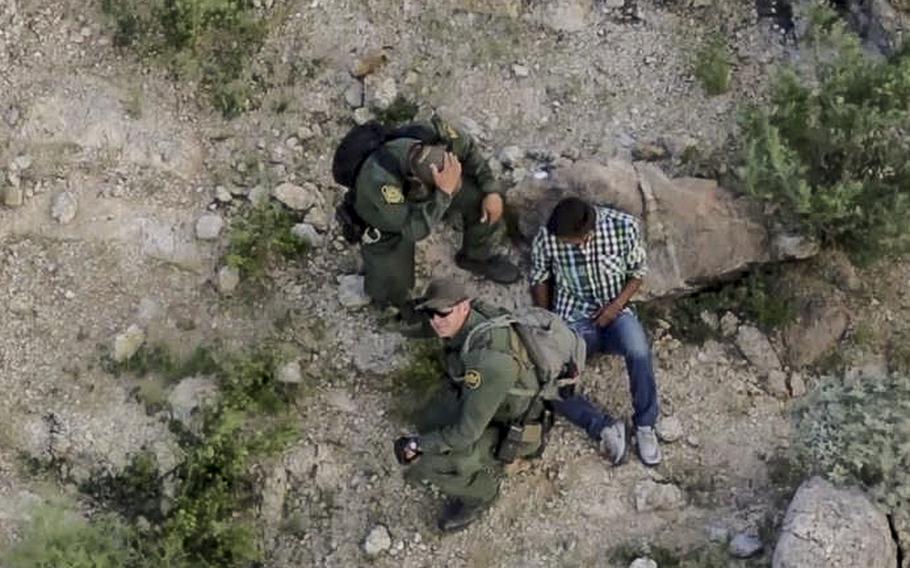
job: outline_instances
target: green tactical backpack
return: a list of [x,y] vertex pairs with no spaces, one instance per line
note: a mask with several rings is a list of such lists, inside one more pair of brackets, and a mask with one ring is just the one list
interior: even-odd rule
[[471,330],[466,338],[461,351],[463,357],[470,349],[472,340],[477,334],[503,327],[513,327],[526,350],[537,375],[539,390],[534,392],[512,390],[510,394],[533,396],[538,396],[543,400],[561,400],[558,392],[560,388],[576,384],[585,365],[586,355],[585,341],[554,313],[538,307],[526,307],[514,312],[495,316],[481,323]]

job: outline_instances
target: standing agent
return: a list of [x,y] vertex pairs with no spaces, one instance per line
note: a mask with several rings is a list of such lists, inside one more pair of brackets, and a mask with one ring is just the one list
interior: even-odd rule
[[[572,196],[558,203],[545,226],[541,228],[532,244],[531,295],[535,305],[554,311],[585,339],[589,356],[600,351],[624,356],[629,379],[634,413],[632,419],[639,458],[647,467],[659,464],[662,458],[655,430],[659,404],[649,343],[641,324],[627,304],[640,286],[646,270],[646,255],[638,220],[631,215],[608,207],[595,206]],[[581,427],[620,463],[628,445],[625,424],[597,408],[581,397],[572,396],[554,404],[555,411]]]

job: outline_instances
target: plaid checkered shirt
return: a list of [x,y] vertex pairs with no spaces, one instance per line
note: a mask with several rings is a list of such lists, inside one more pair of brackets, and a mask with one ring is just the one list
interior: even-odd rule
[[596,222],[592,238],[581,246],[561,241],[547,231],[546,226],[541,227],[532,244],[532,265],[529,279],[532,286],[545,282],[555,276],[555,298],[554,311],[568,323],[592,318],[596,311],[616,298],[630,278],[642,278],[646,272],[646,252],[643,244],[638,219],[631,215],[608,207],[596,207]]

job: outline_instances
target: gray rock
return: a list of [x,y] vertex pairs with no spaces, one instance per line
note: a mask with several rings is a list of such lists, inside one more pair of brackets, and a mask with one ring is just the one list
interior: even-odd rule
[[389,77],[381,80],[376,75],[370,75],[365,80],[366,86],[370,95],[369,106],[381,110],[386,110],[391,106],[398,96],[398,89],[394,78]]
[[119,363],[127,361],[137,353],[139,349],[145,341],[145,332],[137,325],[133,324],[124,332],[116,336],[114,340],[113,353],[113,360]]
[[51,216],[61,224],[68,224],[75,218],[77,211],[77,202],[75,196],[67,190],[57,195],[54,199],[51,209]]
[[714,313],[706,311],[702,311],[699,316],[701,321],[705,323],[710,329],[717,331],[720,329],[720,321],[717,315]]
[[737,332],[740,322],[739,318],[731,312],[727,312],[721,317],[720,324],[721,333],[725,337],[731,337]]
[[786,327],[783,333],[783,339],[786,346],[788,359],[791,365],[798,368],[810,365],[834,348],[847,329],[849,322],[847,311],[840,305],[820,305],[811,307],[809,312],[799,319]]
[[777,398],[784,399],[788,398],[790,394],[787,384],[787,374],[780,370],[772,370],[768,372],[765,382],[765,389],[768,393]]
[[788,508],[774,553],[772,563],[773,568],[895,568],[897,564],[897,550],[888,520],[884,514],[859,489],[839,489],[819,477],[814,477],[801,485]]
[[817,241],[801,235],[794,235],[780,234],[774,236],[771,242],[771,255],[774,260],[796,260],[809,258],[819,253],[820,246]]
[[279,368],[276,375],[276,379],[280,382],[290,384],[298,384],[302,382],[302,375],[299,360],[295,359],[286,363]]
[[193,417],[202,407],[215,401],[218,395],[218,385],[213,379],[205,377],[190,377],[182,380],[176,385],[168,396],[171,417],[190,427]]
[[263,205],[268,201],[270,192],[264,187],[260,186],[256,186],[249,190],[247,197],[250,202],[255,206]]
[[219,269],[217,276],[217,287],[220,293],[224,295],[231,295],[236,289],[240,281],[240,275],[237,269],[230,266],[224,266]]
[[21,188],[13,185],[8,185],[3,188],[3,201],[5,206],[12,208],[16,208],[21,207],[24,201],[24,193]]
[[19,120],[20,116],[20,111],[18,107],[14,106],[10,106],[4,111],[3,118],[9,127],[15,127]]
[[629,566],[629,568],[658,568],[658,564],[653,560],[649,558],[643,557],[634,560]]
[[798,398],[804,396],[807,392],[807,388],[804,380],[801,374],[797,372],[792,372],[789,378],[788,386],[790,394],[793,398]]
[[293,226],[291,230],[292,234],[310,247],[317,247],[321,246],[323,242],[323,238],[312,224],[308,223],[298,223]]
[[391,537],[388,530],[385,526],[380,524],[374,527],[367,536],[364,542],[364,550],[368,556],[376,556],[383,552],[387,551],[392,547]]
[[685,504],[685,500],[681,490],[675,484],[669,483],[658,483],[649,479],[637,483],[634,489],[635,508],[638,512],[655,511],[678,509]]
[[512,70],[513,74],[518,78],[527,78],[530,74],[530,70],[527,66],[519,64],[512,64]]
[[363,84],[359,81],[353,81],[344,92],[344,98],[346,103],[353,109],[359,108],[363,106],[363,101],[364,91]]
[[731,541],[729,545],[729,552],[733,557],[743,559],[753,557],[761,553],[763,546],[762,541],[755,535],[747,533],[738,533]]
[[759,330],[752,326],[744,325],[739,328],[736,338],[736,343],[740,350],[750,363],[763,373],[767,374],[774,370],[781,371],[781,363],[768,338]]
[[353,112],[353,118],[354,122],[358,125],[362,125],[376,118],[374,113],[370,109],[366,107],[362,107],[357,109]]
[[681,422],[677,416],[669,416],[667,417],[662,417],[658,423],[656,429],[658,436],[663,442],[670,443],[676,442],[683,437],[684,433]]
[[216,240],[219,236],[224,225],[224,220],[220,215],[212,213],[207,213],[198,218],[195,225],[195,234],[198,239],[207,241]]
[[360,275],[344,275],[339,278],[338,298],[340,303],[345,307],[350,308],[357,308],[365,306],[370,303],[370,298],[366,294],[364,288],[364,278]]
[[221,203],[230,203],[233,199],[232,192],[223,186],[217,186],[215,189],[215,195],[214,193],[215,200]]
[[272,197],[291,209],[301,211],[306,211],[318,203],[322,203],[322,197],[318,187],[314,184],[309,182],[304,182],[303,185],[297,185],[289,182],[285,182],[274,188],[271,193]]
[[626,0],[602,0],[602,5],[606,8],[611,9],[615,9],[624,7]]
[[502,164],[508,167],[513,167],[519,163],[524,157],[524,153],[518,146],[507,146],[500,151],[499,158]]
[[17,170],[22,171],[28,169],[32,164],[32,157],[26,154],[24,154],[16,157],[13,161],[13,165]]

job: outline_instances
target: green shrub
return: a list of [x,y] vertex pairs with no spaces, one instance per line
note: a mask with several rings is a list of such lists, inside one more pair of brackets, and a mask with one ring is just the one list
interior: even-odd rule
[[390,381],[396,407],[395,411],[401,418],[410,421],[415,417],[415,413],[424,406],[443,383],[445,372],[442,359],[442,351],[439,343],[436,339],[413,340],[408,343],[408,361],[403,367],[393,372]]
[[713,96],[723,94],[729,90],[731,77],[731,65],[729,49],[723,40],[718,39],[709,42],[702,47],[695,56],[694,73],[707,94]]
[[203,346],[198,346],[188,357],[182,358],[176,357],[166,346],[145,344],[131,357],[125,361],[117,363],[110,360],[106,362],[107,371],[117,375],[128,373],[142,378],[150,374],[155,374],[170,382],[175,382],[186,377],[211,374],[217,371],[219,367],[212,351]]
[[229,119],[252,106],[255,80],[249,68],[250,59],[260,50],[266,34],[265,22],[255,14],[250,0],[102,0],[102,10],[107,17],[112,31],[114,45],[121,47],[133,47],[143,54],[151,54],[161,56],[176,76],[197,82],[210,97],[215,107]]
[[397,96],[389,107],[385,109],[374,109],[377,120],[384,124],[391,125],[399,125],[413,121],[419,110],[419,106],[416,102],[401,95]]
[[854,384],[847,384],[833,380],[823,384],[804,401],[796,412],[796,440],[794,445],[795,455],[810,472],[822,474],[837,483],[860,483],[889,510],[908,510],[910,506],[910,379],[905,375],[893,375],[887,378],[863,380]]
[[48,505],[34,510],[32,520],[25,530],[20,541],[2,555],[0,564],[9,568],[121,568],[127,564],[129,558],[128,537],[126,529],[119,523],[109,518],[98,518],[91,523],[60,506]]
[[738,170],[745,192],[777,204],[780,218],[798,223],[805,231],[827,243],[838,243],[862,260],[906,249],[910,241],[910,226],[905,222],[910,212],[910,162],[906,159],[910,150],[910,50],[902,50],[884,60],[871,60],[864,54],[858,38],[845,31],[843,24],[831,10],[817,9],[813,14],[811,36],[816,55],[815,76],[802,78],[793,68],[782,71],[773,84],[769,108],[754,108],[744,113],[742,121],[742,165]]
[[252,208],[233,220],[226,257],[227,264],[238,270],[244,278],[260,283],[265,277],[267,267],[277,258],[294,259],[299,258],[307,252],[308,248],[307,244],[293,234],[291,230],[297,220],[291,212],[278,203],[267,203]]

